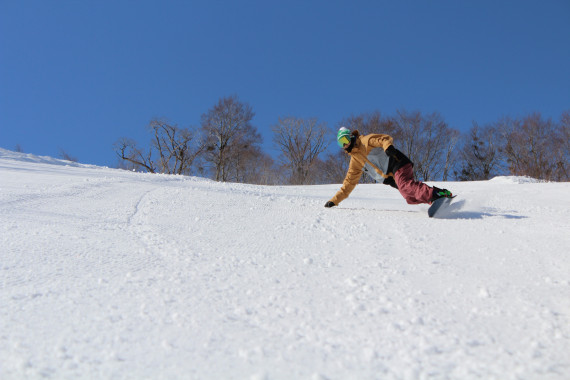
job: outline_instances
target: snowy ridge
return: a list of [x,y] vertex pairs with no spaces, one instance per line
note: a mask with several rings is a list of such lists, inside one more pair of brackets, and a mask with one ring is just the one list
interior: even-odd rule
[[519,184],[538,183],[545,182],[547,181],[542,181],[537,179],[525,176],[500,176],[494,178],[490,180],[490,182],[508,184]]
[[378,185],[359,185],[348,200],[332,210],[322,207],[340,185],[273,187],[220,183],[193,177],[141,174],[0,150],[0,379],[41,378],[268,379],[570,379],[570,235],[568,183],[542,183],[520,177],[500,177],[490,181],[443,184],[459,196],[443,219],[428,219],[427,205],[409,206],[392,187]]
[[96,168],[92,165],[87,165],[65,160],[51,157],[47,156],[38,156],[33,154],[29,154],[10,151],[2,148],[0,148],[0,159],[5,160],[11,160],[24,162],[41,163],[46,164],[67,166],[80,167],[87,167]]

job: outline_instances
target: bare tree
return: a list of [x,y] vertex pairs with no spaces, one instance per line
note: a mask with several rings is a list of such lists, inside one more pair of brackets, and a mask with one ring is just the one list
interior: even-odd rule
[[570,110],[564,112],[561,117],[560,125],[561,137],[564,142],[564,149],[568,152],[566,153],[570,152]]
[[78,162],[78,160],[76,157],[72,156],[65,151],[64,149],[60,148],[60,152],[59,156],[64,160],[70,161],[73,162]]
[[554,124],[550,119],[544,120],[539,113],[535,113],[520,119],[514,120],[506,119],[500,125],[506,139],[505,151],[510,171],[513,175],[524,175],[539,179],[555,180],[558,163],[556,155],[557,151],[555,141],[556,132]]
[[271,173],[273,166],[273,159],[262,151],[260,145],[262,141],[261,136],[253,126],[247,126],[242,134],[241,139],[236,141],[228,150],[227,154],[228,160],[225,168],[226,180],[243,183],[264,184],[276,184],[276,180]]
[[289,182],[296,185],[305,184],[309,184],[312,180],[310,174],[311,169],[320,154],[326,149],[325,136],[328,131],[325,123],[319,123],[315,118],[307,119],[303,119],[292,117],[287,117],[283,118],[279,118],[278,123],[272,127],[274,135],[273,141],[281,152],[286,166],[290,172]]
[[345,177],[348,170],[350,160],[350,156],[342,149],[338,149],[335,153],[329,154],[325,160],[322,165],[323,177],[323,183],[342,183]]
[[[194,162],[204,151],[206,147],[199,134],[195,130],[187,128],[180,128],[163,120],[157,119],[152,119],[149,125],[149,129],[153,134],[150,147],[148,151],[138,147],[137,143],[133,140],[124,138],[120,139],[115,145],[115,151],[118,157],[122,160],[130,163],[133,169],[144,170],[151,173],[180,174],[191,174],[191,169]],[[153,157],[159,157],[154,160]]]
[[463,146],[460,152],[461,166],[461,171],[458,178],[465,181],[482,180],[487,180],[498,174],[501,166],[501,145],[500,136],[496,128],[492,126],[479,127],[477,123],[473,123],[468,135],[465,136]]
[[205,144],[201,141],[196,140],[197,134],[193,131],[187,128],[181,129],[162,120],[154,119],[149,126],[154,134],[152,144],[156,151],[159,157],[157,164],[161,173],[172,174],[188,174],[194,161],[205,149]]
[[392,118],[384,118],[378,110],[370,113],[363,113],[345,118],[341,121],[340,126],[344,126],[352,130],[358,130],[362,136],[363,135],[373,133],[386,134],[391,136],[396,139],[400,137],[401,132],[398,125],[397,125]]
[[566,181],[570,180],[570,111],[567,111],[562,114],[560,122],[557,129],[556,144],[557,157],[556,180],[561,181]]
[[453,164],[450,160],[454,157],[450,154],[457,140],[450,141],[450,139],[457,139],[458,135],[453,132],[438,113],[434,113],[424,116],[419,111],[411,112],[403,110],[399,110],[393,119],[394,127],[398,134],[395,144],[397,148],[401,150],[408,156],[415,166],[414,172],[418,178],[424,181],[434,180],[441,173],[447,176],[449,169]]
[[457,164],[458,154],[456,150],[456,146],[460,140],[462,134],[457,130],[453,129],[449,129],[448,137],[445,149],[444,156],[445,157],[444,162],[442,181],[448,181],[450,173],[452,173]]
[[253,128],[251,124],[254,114],[251,107],[247,104],[242,102],[235,95],[220,99],[216,105],[206,113],[202,115],[202,129],[207,136],[208,150],[206,156],[207,161],[213,165],[214,173],[213,178],[217,181],[230,181],[232,161],[236,156],[244,142],[244,138]]
[[132,169],[143,169],[150,173],[156,173],[156,169],[152,160],[152,150],[150,149],[146,152],[139,148],[134,140],[126,138],[121,138],[115,144],[114,148],[117,155],[120,159],[130,163],[133,165]]
[[278,178],[275,174],[273,159],[268,155],[262,152],[259,146],[249,145],[245,148],[240,150],[237,155],[234,156],[232,173],[234,173],[233,179],[237,182],[265,185],[274,185],[278,183]]

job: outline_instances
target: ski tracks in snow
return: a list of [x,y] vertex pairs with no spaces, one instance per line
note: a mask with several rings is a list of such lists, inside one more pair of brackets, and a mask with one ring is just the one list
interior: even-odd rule
[[[518,185],[494,187],[493,183],[452,184],[467,202],[454,211],[456,219],[428,220],[425,206],[407,206],[396,191],[384,186],[361,185],[341,207],[323,208],[338,186],[268,187],[218,183],[194,178],[143,175],[109,170],[58,167],[55,171],[21,162],[29,174],[10,174],[0,193],[2,259],[0,285],[0,339],[1,377],[59,378],[98,377],[315,379],[528,378],[562,379],[570,370],[569,352],[567,259],[560,248],[570,242],[564,231],[563,214],[548,197],[531,203]],[[566,186],[550,185],[551,198],[565,199]],[[542,227],[554,218],[559,224]],[[477,194],[494,194],[489,199]]]

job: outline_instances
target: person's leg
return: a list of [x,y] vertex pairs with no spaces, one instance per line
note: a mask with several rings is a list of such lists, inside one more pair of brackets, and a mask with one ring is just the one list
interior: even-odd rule
[[409,204],[431,203],[433,192],[432,188],[422,182],[414,180],[413,169],[412,164],[407,164],[395,172],[394,178],[401,194],[407,202]]

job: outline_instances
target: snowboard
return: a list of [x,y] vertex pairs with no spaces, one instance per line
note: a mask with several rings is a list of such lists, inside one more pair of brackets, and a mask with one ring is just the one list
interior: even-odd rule
[[428,215],[430,218],[434,216],[441,208],[446,208],[451,202],[454,197],[455,199],[455,195],[451,197],[446,197],[440,198],[434,201],[431,205],[428,210]]

